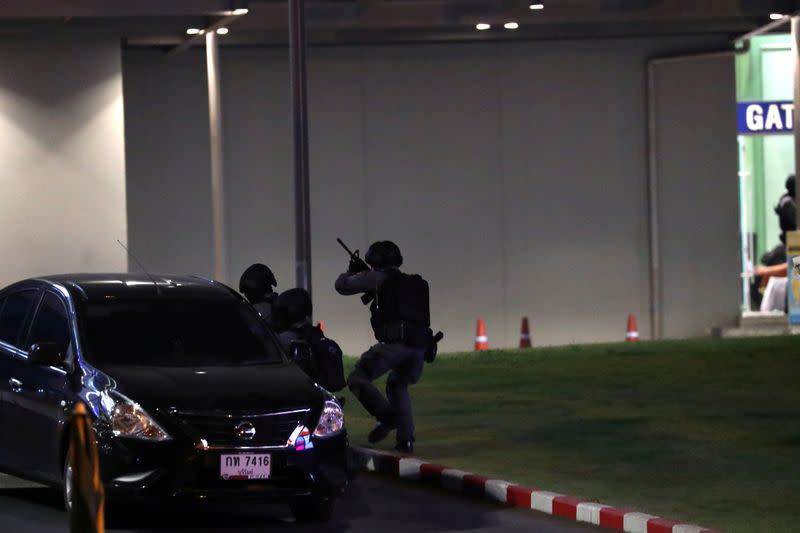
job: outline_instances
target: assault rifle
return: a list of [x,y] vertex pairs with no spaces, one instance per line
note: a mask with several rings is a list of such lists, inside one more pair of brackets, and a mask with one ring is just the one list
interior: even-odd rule
[[[359,250],[352,252],[342,240],[341,238],[337,238],[337,241],[350,257],[351,264],[358,269],[354,271],[351,267],[350,271],[354,273],[366,271],[370,269],[368,265],[359,254]],[[361,300],[364,305],[369,305],[375,298],[375,291],[371,291],[366,293],[361,296]]]

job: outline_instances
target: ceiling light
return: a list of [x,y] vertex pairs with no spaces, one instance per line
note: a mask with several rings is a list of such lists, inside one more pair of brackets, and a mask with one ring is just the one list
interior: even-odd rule
[[543,10],[544,8],[544,4],[538,3],[536,4],[531,4],[529,7],[530,10]]
[[480,31],[484,31],[490,29],[491,27],[491,25],[487,23],[479,23],[477,24],[476,25],[476,29]]
[[200,33],[201,31],[200,29],[196,28],[188,28],[185,32],[189,35],[196,35]]
[[233,16],[234,15],[244,15],[248,13],[249,11],[249,9],[245,8],[238,8],[232,11]]
[[785,15],[777,13],[773,13],[771,14],[770,15],[770,19],[773,20],[779,20],[785,17],[783,16]]
[[508,22],[504,24],[504,27],[505,29],[514,30],[519,28],[519,24],[516,22]]
[[225,35],[229,33],[229,32],[228,28],[224,27],[223,27],[216,29],[216,33],[220,35]]

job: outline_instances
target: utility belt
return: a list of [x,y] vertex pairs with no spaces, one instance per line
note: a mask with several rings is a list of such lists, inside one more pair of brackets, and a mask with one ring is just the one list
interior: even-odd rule
[[373,328],[377,341],[384,343],[400,343],[419,348],[424,348],[428,346],[431,336],[431,332],[430,328],[402,320],[385,324],[373,324]]

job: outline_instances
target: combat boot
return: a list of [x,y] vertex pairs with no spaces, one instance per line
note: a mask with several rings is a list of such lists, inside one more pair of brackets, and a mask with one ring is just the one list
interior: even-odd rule
[[408,441],[404,440],[400,441],[400,439],[395,446],[395,450],[403,454],[413,454],[413,441],[409,440]]
[[378,423],[372,431],[368,435],[368,441],[373,444],[374,444],[383,440],[389,435],[389,433],[397,428],[397,424],[392,421],[383,421]]

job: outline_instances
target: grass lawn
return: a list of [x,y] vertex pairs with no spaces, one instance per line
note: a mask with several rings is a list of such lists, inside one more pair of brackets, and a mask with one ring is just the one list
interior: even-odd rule
[[[728,532],[792,532],[800,530],[800,338],[665,341],[444,355],[426,367],[421,383],[411,388],[417,427],[416,455],[442,464],[546,489],[694,523]],[[346,390],[349,431],[353,445],[364,444],[373,423],[354,397]],[[389,439],[380,446],[389,449],[394,444]]]

